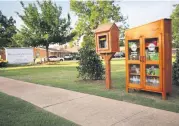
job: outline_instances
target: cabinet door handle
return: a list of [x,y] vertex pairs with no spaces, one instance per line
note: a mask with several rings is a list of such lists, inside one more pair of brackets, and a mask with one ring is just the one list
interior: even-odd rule
[[142,61],[142,56],[139,56],[139,59],[141,63]]
[[140,62],[145,62],[145,58],[146,60],[145,56],[140,56],[139,59],[140,57]]

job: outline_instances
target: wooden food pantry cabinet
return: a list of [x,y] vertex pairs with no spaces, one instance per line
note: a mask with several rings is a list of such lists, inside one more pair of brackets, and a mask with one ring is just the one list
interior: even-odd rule
[[171,93],[172,87],[172,52],[171,31],[171,20],[169,19],[163,19],[151,23],[134,28],[127,30],[125,34],[126,62],[126,91],[128,92],[129,88],[138,89],[148,91],[161,93],[163,99],[166,99],[166,95],[167,93]]

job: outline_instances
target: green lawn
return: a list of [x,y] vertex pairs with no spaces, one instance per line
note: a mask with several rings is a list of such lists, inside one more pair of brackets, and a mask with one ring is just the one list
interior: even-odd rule
[[100,96],[114,99],[133,103],[152,107],[160,109],[162,109],[179,113],[179,87],[173,86],[173,93],[169,98],[168,96],[168,100],[161,100],[161,94],[154,93],[141,91],[130,91],[130,93],[126,93],[125,90],[125,65],[124,60],[118,61],[120,60],[114,60],[116,61],[112,61],[112,82],[113,88],[110,90],[106,90],[105,87],[105,81],[83,81],[77,78],[77,74],[78,74],[76,70],[77,63],[75,62],[65,62],[52,65],[31,66],[27,67],[21,66],[23,67],[14,67],[3,69],[0,70],[0,76],[4,76],[10,78],[21,80],[38,84],[46,85],[51,86],[58,87],[70,90],[87,93]]
[[77,125],[69,121],[59,117],[51,113],[45,111],[31,104],[17,98],[10,96],[7,95],[0,92],[0,126],[73,126]]

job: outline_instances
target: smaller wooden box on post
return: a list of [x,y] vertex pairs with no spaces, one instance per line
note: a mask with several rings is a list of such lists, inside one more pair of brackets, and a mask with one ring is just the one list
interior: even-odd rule
[[111,88],[111,73],[110,60],[111,60],[113,55],[117,52],[119,52],[119,30],[115,23],[107,23],[105,24],[99,25],[97,29],[95,31],[95,36],[96,48],[96,52],[102,56],[105,62],[106,70],[106,88],[109,89]]

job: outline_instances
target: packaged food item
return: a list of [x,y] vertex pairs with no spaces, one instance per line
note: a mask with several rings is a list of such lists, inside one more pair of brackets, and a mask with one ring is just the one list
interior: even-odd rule
[[133,80],[131,76],[130,79],[130,83],[133,83]]
[[146,43],[147,48],[145,52],[146,52],[146,59],[149,60],[159,60],[159,54],[157,50],[159,50],[155,47],[157,46],[157,41],[155,40],[149,43]]
[[136,84],[140,84],[140,76],[131,76],[130,79],[130,83]]
[[136,83],[136,79],[133,75],[133,83]]
[[130,60],[139,60],[139,56],[138,52],[131,52],[130,57],[129,55]]
[[148,67],[146,70],[146,74],[149,75],[150,73],[150,69]]
[[138,84],[140,84],[140,76],[138,76]]
[[156,82],[158,87],[159,85],[159,78],[158,77]]
[[157,41],[155,40],[151,42],[156,46],[157,46]]
[[154,75],[159,76],[160,70],[160,69],[154,66],[149,67],[151,68],[146,68],[146,74],[149,75]]
[[155,75],[158,76],[159,76],[159,72],[160,72],[159,68],[156,68],[155,71]]
[[139,74],[140,73],[140,69],[138,68],[136,68],[136,73]]
[[136,65],[132,65],[131,69],[131,73],[136,73],[136,67],[137,69]]
[[129,42],[128,46],[129,44],[129,48],[131,48],[131,46],[133,43],[134,42]]
[[159,60],[159,54],[155,52],[151,53],[149,55],[149,60]]
[[150,58],[148,54],[148,49],[145,50],[146,55],[146,59],[149,60],[150,60]]

